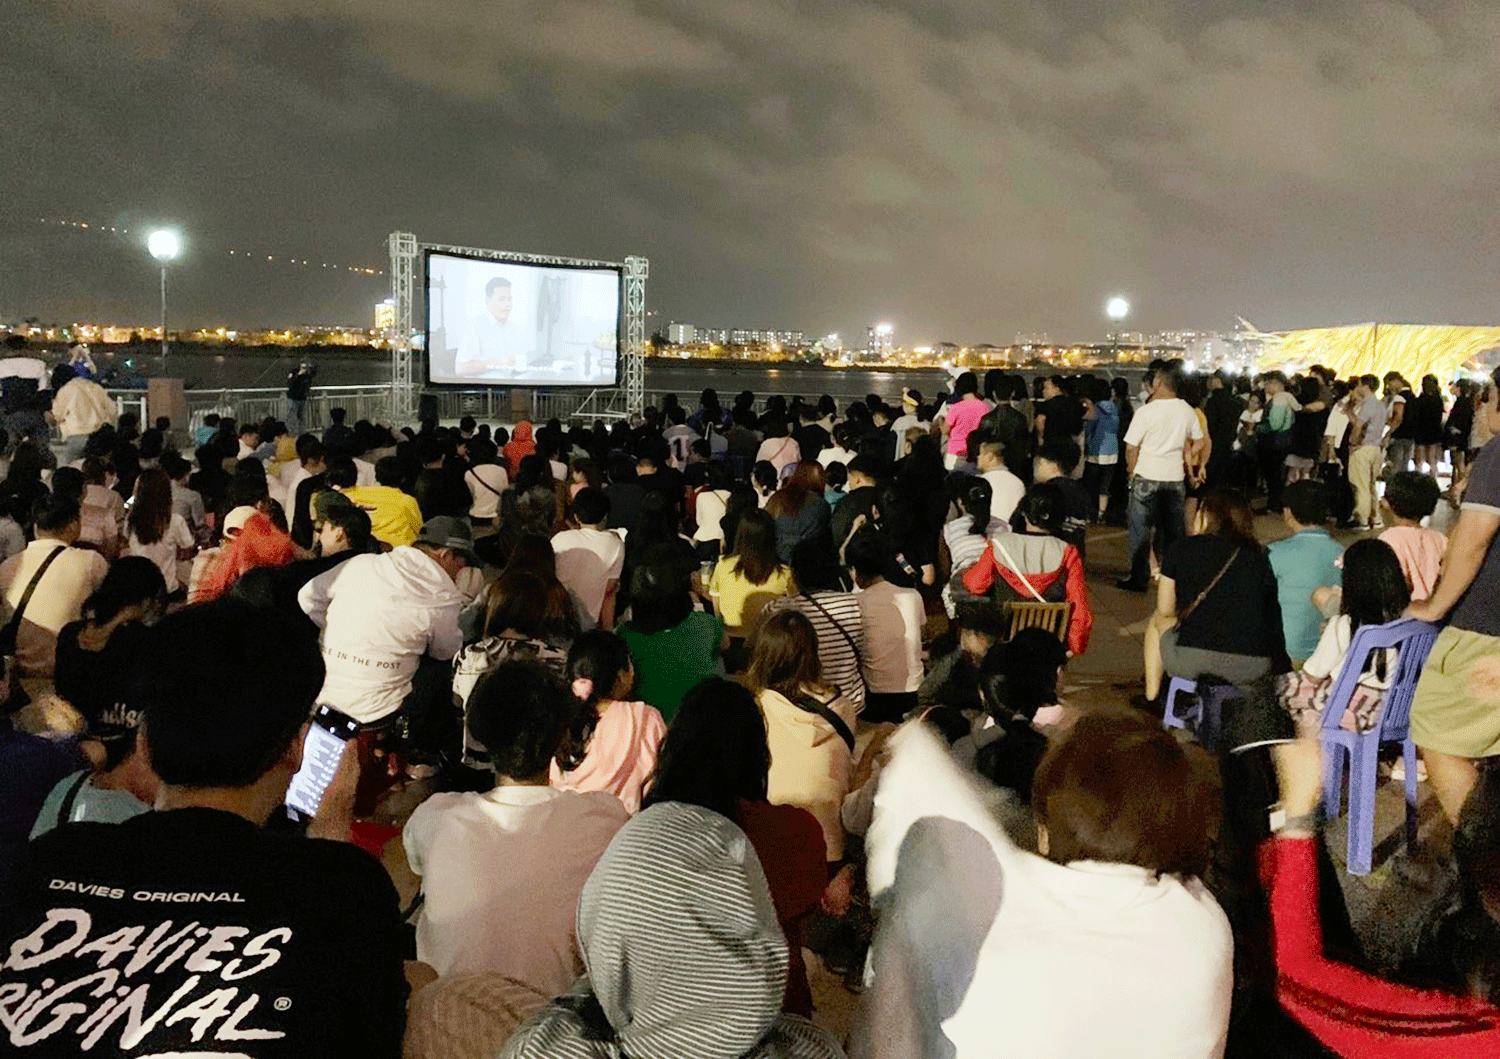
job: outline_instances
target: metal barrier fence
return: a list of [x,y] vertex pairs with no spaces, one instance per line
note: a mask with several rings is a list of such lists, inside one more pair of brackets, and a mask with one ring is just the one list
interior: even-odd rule
[[[601,399],[588,401],[589,391],[512,391],[505,388],[455,391],[445,390],[421,395],[435,400],[437,417],[442,421],[455,421],[469,414],[481,422],[509,424],[525,419],[540,423],[552,418],[585,423],[620,418],[620,412],[609,407],[607,395],[613,391],[600,391]],[[269,417],[285,421],[288,410],[284,387],[186,391],[190,430],[196,429],[210,412],[242,422],[259,421]],[[305,404],[303,428],[320,431],[331,423],[329,409],[343,407],[350,424],[362,419],[391,424],[391,390],[389,386],[315,386]],[[147,398],[144,390],[110,390],[120,412],[135,412],[143,424],[147,423]],[[646,390],[645,404],[659,406],[667,393],[674,393],[686,404],[696,404],[696,394],[678,390]],[[780,386],[773,379],[766,390],[758,392],[760,398],[784,391],[788,397],[798,392],[794,383]],[[834,392],[840,407],[861,396]]]

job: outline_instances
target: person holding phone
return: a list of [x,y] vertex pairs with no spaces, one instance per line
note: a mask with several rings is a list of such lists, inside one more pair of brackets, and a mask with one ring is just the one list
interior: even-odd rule
[[0,952],[11,954],[0,974],[0,992],[34,998],[24,1013],[7,1019],[9,1055],[248,1053],[264,1059],[307,1056],[394,1057],[400,1055],[407,990],[403,969],[405,942],[395,889],[377,860],[347,842],[356,774],[353,755],[344,751],[305,835],[265,829],[303,763],[309,716],[324,675],[317,648],[290,616],[223,599],[174,613],[153,628],[136,673],[148,757],[163,785],[154,810],[120,823],[72,823],[33,840],[0,888]]

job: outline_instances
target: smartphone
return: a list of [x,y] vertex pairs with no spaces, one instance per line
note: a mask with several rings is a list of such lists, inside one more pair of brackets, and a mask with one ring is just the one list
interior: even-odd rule
[[296,822],[305,822],[316,815],[324,793],[334,777],[348,742],[358,735],[361,727],[359,722],[328,705],[319,705],[304,741],[302,765],[289,786],[285,801],[288,817]]

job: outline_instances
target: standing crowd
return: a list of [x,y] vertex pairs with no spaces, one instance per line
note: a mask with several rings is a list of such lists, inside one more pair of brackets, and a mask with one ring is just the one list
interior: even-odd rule
[[[0,734],[0,1032],[13,1054],[493,1057],[1327,1056],[1500,1055],[1500,768],[1500,493],[1496,386],[1410,389],[1399,376],[1194,376],[1163,360],[1134,392],[1124,379],[963,373],[934,401],[915,391],[847,403],[704,392],[691,409],[670,396],[630,422],[385,427],[332,411],[323,431],[308,430],[312,367],[293,373],[284,421],[138,424],[70,364],[17,406],[38,413],[7,445],[0,495],[6,715]],[[1432,788],[1454,826],[1454,885],[1395,969],[1362,957],[1316,819],[1323,781],[1314,728],[1358,630],[1406,615],[1444,625],[1416,692],[1411,725]],[[1093,638],[1089,536],[1112,522],[1129,540],[1118,588],[1156,594],[1145,632],[1140,708],[1104,707],[1064,694],[1066,669]],[[1208,748],[1162,728],[1162,698],[1171,677],[1264,689]],[[348,718],[350,738],[313,812],[285,809],[315,709]],[[861,996],[848,1040],[819,1028],[807,953]],[[1353,729],[1378,723],[1393,662],[1362,658]],[[1290,729],[1273,749],[1233,736],[1257,710]],[[1253,506],[1262,496],[1289,534],[1267,547],[1257,538]],[[1345,550],[1328,531],[1333,522],[1362,534]]]

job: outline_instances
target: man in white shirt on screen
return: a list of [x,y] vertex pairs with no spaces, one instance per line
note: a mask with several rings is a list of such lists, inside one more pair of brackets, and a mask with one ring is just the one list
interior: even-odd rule
[[520,332],[510,321],[513,301],[511,282],[503,277],[494,277],[485,284],[485,311],[473,318],[455,359],[455,370],[461,375],[483,375],[506,374],[528,367],[529,361]]

